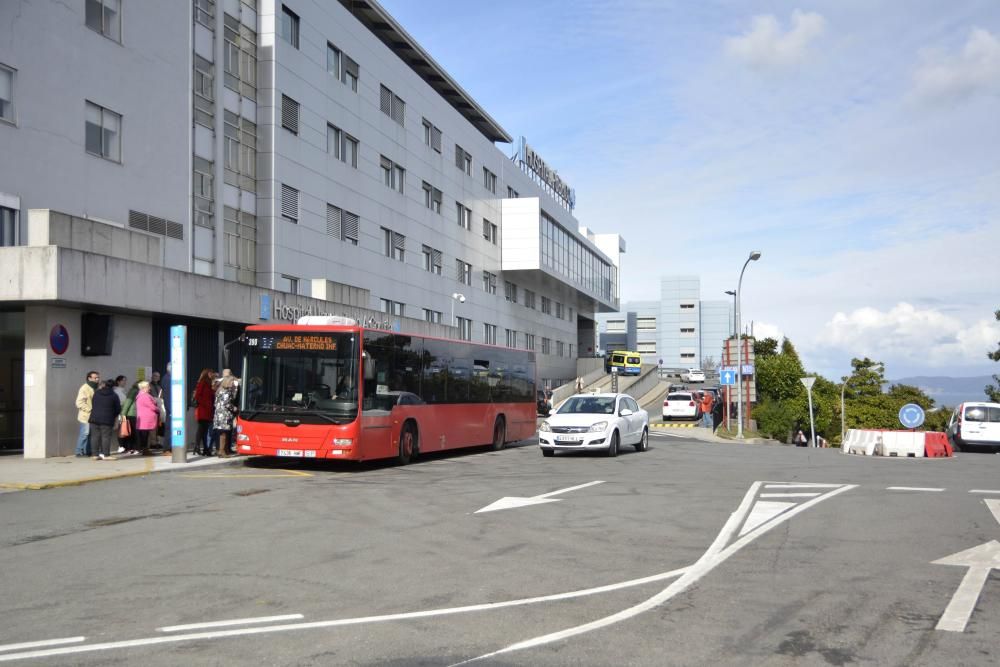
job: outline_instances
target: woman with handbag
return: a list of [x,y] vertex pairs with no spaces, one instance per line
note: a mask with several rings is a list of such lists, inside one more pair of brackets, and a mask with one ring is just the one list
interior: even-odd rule
[[212,454],[208,439],[214,415],[214,393],[212,385],[215,373],[212,369],[204,368],[201,373],[190,398],[189,407],[194,407],[197,427],[194,450],[196,454],[208,456]]
[[129,456],[137,453],[136,448],[137,435],[136,420],[136,402],[139,392],[139,383],[137,380],[129,390],[126,395],[126,400],[122,403],[121,414],[122,419],[119,430],[119,436],[120,448],[124,448]]
[[157,428],[160,416],[159,406],[150,392],[150,382],[143,381],[138,384],[139,391],[135,401],[136,409],[136,422],[139,446],[143,455],[149,455],[150,441],[151,435]]
[[238,411],[237,400],[237,385],[235,376],[229,375],[223,377],[215,394],[215,412],[213,422],[214,430],[218,437],[218,457],[225,458],[230,456],[228,448],[236,415]]

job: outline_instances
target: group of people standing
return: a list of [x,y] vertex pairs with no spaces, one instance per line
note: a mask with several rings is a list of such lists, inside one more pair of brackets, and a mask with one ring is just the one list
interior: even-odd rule
[[[91,457],[97,460],[115,459],[115,455],[150,455],[155,448],[170,453],[170,443],[164,437],[164,426],[170,413],[170,367],[168,363],[166,374],[153,371],[149,380],[135,381],[127,391],[127,378],[122,375],[102,383],[99,371],[88,371],[85,383],[79,388],[76,399],[77,419],[80,425],[75,451],[77,457]],[[239,381],[227,368],[220,375],[207,367],[201,373],[187,406],[194,409],[198,426],[194,450],[198,455],[226,457],[234,453],[231,435],[238,409],[237,396]]]

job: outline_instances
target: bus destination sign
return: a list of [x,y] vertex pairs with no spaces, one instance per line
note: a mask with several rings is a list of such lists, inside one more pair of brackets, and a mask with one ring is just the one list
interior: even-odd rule
[[263,335],[258,338],[250,337],[247,344],[251,347],[258,347],[264,350],[295,351],[311,351],[332,352],[337,350],[337,338],[331,335],[303,334],[292,334],[279,334]]

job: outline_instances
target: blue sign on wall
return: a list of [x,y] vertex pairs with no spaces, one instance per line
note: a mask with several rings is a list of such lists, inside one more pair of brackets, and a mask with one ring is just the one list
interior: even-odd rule
[[910,403],[903,406],[899,412],[899,420],[904,427],[909,428],[916,428],[922,425],[925,419],[925,414],[923,409],[917,404]]
[[269,320],[271,312],[271,295],[267,294],[262,294],[260,297],[260,309],[259,320]]
[[171,447],[182,451],[185,444],[185,415],[188,402],[186,396],[186,325],[174,325],[170,329],[171,385],[169,389],[171,393],[171,413],[168,417],[170,428],[170,437]]

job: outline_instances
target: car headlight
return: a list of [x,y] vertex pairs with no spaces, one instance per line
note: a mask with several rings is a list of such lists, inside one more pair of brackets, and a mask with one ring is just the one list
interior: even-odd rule
[[551,431],[551,429],[548,421],[542,421],[539,427],[540,432],[541,431]]
[[603,432],[607,429],[608,423],[607,421],[598,422],[593,424],[589,429],[590,432]]

